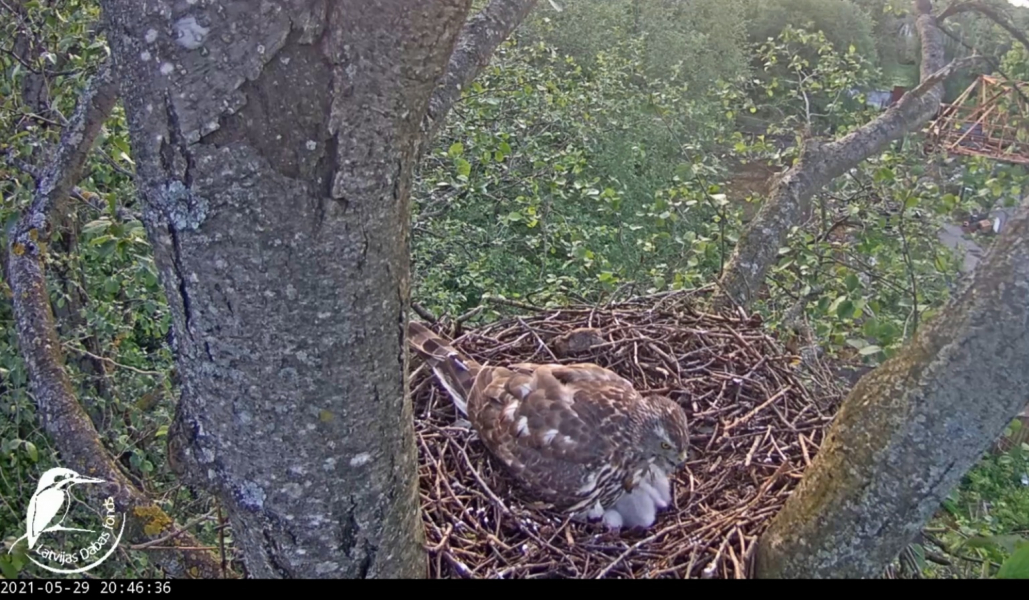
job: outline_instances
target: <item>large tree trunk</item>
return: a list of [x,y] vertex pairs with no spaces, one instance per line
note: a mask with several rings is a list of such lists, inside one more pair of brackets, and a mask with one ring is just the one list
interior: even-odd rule
[[413,169],[428,137],[486,60],[535,4],[535,0],[494,0],[466,24],[471,0],[339,0],[226,1],[218,4],[108,0],[102,2],[129,122],[146,225],[171,310],[182,397],[169,433],[169,461],[186,482],[215,492],[226,505],[251,577],[419,577],[425,575],[411,406],[407,395],[408,203]]
[[436,81],[441,77],[469,9],[469,0],[320,1],[191,3],[110,0],[102,2],[130,126],[146,225],[171,309],[182,396],[173,427],[174,462],[186,482],[214,491],[225,503],[250,577],[418,577],[424,575],[411,407],[406,393],[405,321],[408,292],[408,196],[421,122]]
[[801,222],[810,209],[810,200],[815,193],[862,161],[883,151],[889,143],[923,125],[938,111],[944,90],[943,81],[956,70],[957,63],[944,68],[944,49],[941,33],[932,14],[929,0],[914,0],[913,4],[922,55],[920,85],[907,93],[894,105],[877,118],[840,139],[825,143],[808,140],[802,149],[798,162],[779,178],[770,195],[741,236],[724,270],[715,303],[724,306],[732,303],[747,306],[759,292],[769,270],[778,261],[778,252],[785,242],[791,228]]
[[966,288],[896,356],[860,380],[845,401],[819,453],[804,478],[760,540],[756,554],[755,575],[760,578],[876,577],[916,535],[950,492],[1025,405],[1029,378],[1029,207],[1028,197],[972,276]]

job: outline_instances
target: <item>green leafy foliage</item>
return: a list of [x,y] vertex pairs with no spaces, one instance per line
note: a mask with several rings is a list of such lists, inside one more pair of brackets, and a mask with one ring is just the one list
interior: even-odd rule
[[836,46],[823,32],[786,25],[777,37],[756,45],[755,55],[761,62],[764,76],[749,87],[753,110],[757,117],[776,124],[773,131],[785,132],[808,127],[812,133],[840,135],[868,121],[874,115],[866,106],[865,91],[882,79],[874,65],[853,46]]
[[520,28],[519,35],[534,41],[540,41],[575,60],[586,68],[596,67],[599,56],[620,45],[630,42],[640,44],[639,62],[634,67],[645,78],[674,78],[685,85],[682,92],[702,94],[718,79],[733,79],[747,74],[749,57],[746,45],[748,0],[676,0],[657,2],[642,0],[564,0],[561,13],[543,9]]
[[1001,566],[997,575],[997,579],[1029,579],[1029,541],[1022,541],[1008,558]]
[[1029,50],[1020,44],[1016,44],[1004,55],[1000,65],[1001,71],[1013,80],[1023,82],[1029,82]]
[[785,29],[797,27],[821,32],[829,43],[840,49],[854,48],[854,52],[873,65],[879,61],[872,17],[855,3],[848,0],[757,0],[750,3],[748,32],[751,42],[762,43],[779,37]]
[[686,98],[684,85],[672,79],[647,78],[639,74],[644,60],[644,45],[631,40],[597,55],[589,69],[539,42],[524,44],[516,39],[504,46],[452,115],[433,152],[422,166],[416,196],[415,245],[416,295],[434,310],[461,312],[477,305],[487,293],[509,297],[560,301],[573,295],[588,297],[611,291],[624,281],[637,281],[644,290],[697,283],[692,267],[717,268],[723,226],[720,221],[731,217],[716,202],[721,188],[708,180],[721,172],[718,160],[700,152],[724,134],[732,123],[720,108],[716,91],[703,102]]
[[[964,477],[962,484],[944,502],[941,511],[930,524],[930,529],[937,532],[935,541],[956,556],[964,557],[951,566],[934,566],[926,571],[926,575],[940,577],[969,577],[1026,578],[1026,549],[1029,545],[1029,443],[1013,444],[1007,452],[992,453],[986,457]],[[1021,420],[1014,420],[1005,432],[1003,437],[1015,439],[1023,425]]]

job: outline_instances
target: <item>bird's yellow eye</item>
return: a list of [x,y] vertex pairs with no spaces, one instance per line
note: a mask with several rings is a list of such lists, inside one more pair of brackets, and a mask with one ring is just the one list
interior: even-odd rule
[[671,444],[670,444],[666,442],[662,442],[661,445],[663,449],[670,449],[672,448]]

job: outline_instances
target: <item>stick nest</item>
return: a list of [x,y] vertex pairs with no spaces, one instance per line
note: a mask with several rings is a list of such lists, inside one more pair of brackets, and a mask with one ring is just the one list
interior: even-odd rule
[[[757,538],[780,509],[818,449],[843,394],[824,369],[801,370],[796,359],[764,331],[759,318],[733,314],[707,314],[693,309],[697,290],[635,299],[601,308],[578,306],[549,311],[520,305],[530,316],[507,318],[455,337],[453,346],[480,362],[494,364],[521,362],[595,362],[631,380],[641,392],[665,393],[684,407],[690,422],[692,459],[673,479],[673,506],[660,513],[652,529],[609,532],[599,524],[573,523],[547,507],[533,504],[498,461],[492,458],[472,431],[456,424],[458,416],[449,396],[423,364],[411,375],[419,450],[420,494],[431,578],[540,578],[662,577],[746,578]],[[584,326],[599,329],[605,342],[575,356],[561,356],[555,338]],[[457,332],[434,325],[435,330],[451,337]]]

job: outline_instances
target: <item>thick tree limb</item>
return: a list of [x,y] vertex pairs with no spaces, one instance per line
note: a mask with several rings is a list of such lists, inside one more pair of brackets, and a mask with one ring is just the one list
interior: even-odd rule
[[[72,191],[100,129],[117,101],[117,89],[109,65],[105,66],[87,87],[48,167],[42,172],[32,203],[12,232],[9,240],[8,275],[19,342],[31,380],[32,389],[43,427],[56,443],[64,465],[85,475],[105,479],[109,485],[93,488],[114,497],[118,509],[127,515],[126,539],[135,545],[175,530],[174,523],[162,510],[136,488],[118,468],[102,444],[95,428],[75,396],[74,388],[66,370],[46,285],[44,257],[49,230],[48,212]],[[150,555],[170,576],[212,578],[221,576],[221,564],[209,551],[181,550],[155,550]],[[201,546],[190,534],[182,534],[167,543],[179,547]]]
[[1029,216],[1028,196],[964,288],[900,353],[860,380],[848,396],[811,468],[758,543],[754,574],[759,578],[875,577],[913,539],[953,488],[1026,405],[1025,389],[1029,389]]
[[942,81],[967,64],[964,60],[944,66],[944,50],[942,36],[927,0],[914,0],[913,5],[917,15],[916,26],[921,42],[922,59],[920,84],[908,92],[896,103],[875,119],[840,139],[824,144],[810,140],[802,147],[799,161],[782,176],[750,225],[740,238],[719,282],[720,290],[714,301],[724,306],[732,302],[747,306],[759,290],[768,271],[776,263],[779,248],[784,244],[789,231],[809,210],[811,197],[823,187],[867,158],[880,152],[891,142],[923,125],[938,111],[943,93]]
[[956,14],[967,12],[976,12],[985,16],[1007,31],[1010,35],[1016,39],[1029,51],[1029,35],[1015,27],[1006,16],[1000,13],[997,9],[990,5],[980,1],[969,1],[967,2],[959,2],[950,6],[941,13],[937,19],[941,23],[947,18]]
[[495,50],[524,19],[535,5],[538,0],[492,0],[489,4],[466,23],[459,36],[447,67],[430,99],[428,110],[423,123],[424,144],[429,144],[451,108],[460,97],[462,92],[488,63]]

